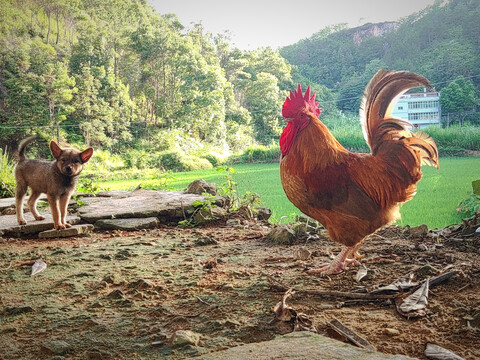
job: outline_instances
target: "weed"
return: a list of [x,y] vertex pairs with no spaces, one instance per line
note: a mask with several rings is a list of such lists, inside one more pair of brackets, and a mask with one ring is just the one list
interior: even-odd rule
[[77,189],[78,192],[88,193],[95,194],[99,192],[108,189],[104,189],[94,182],[92,179],[88,178],[82,178],[79,182]]
[[15,177],[14,172],[15,166],[14,162],[10,160],[7,156],[6,151],[2,152],[0,148],[0,198],[5,197],[13,197],[15,193]]

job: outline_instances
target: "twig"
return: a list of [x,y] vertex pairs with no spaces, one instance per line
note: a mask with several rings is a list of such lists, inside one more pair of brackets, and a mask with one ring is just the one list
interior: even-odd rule
[[177,313],[169,310],[169,311],[172,315],[180,317],[184,317],[191,318],[200,316],[203,313],[216,308],[219,306],[215,304],[213,305],[211,305],[201,310],[194,314],[187,314]]
[[[306,290],[295,288],[295,292],[298,294],[302,294],[318,296],[327,297],[357,299],[379,300],[380,299],[389,299],[396,298],[400,294],[382,295],[377,295],[365,293],[356,293],[350,292],[332,291]],[[279,281],[275,279],[270,275],[264,274],[270,282],[276,283],[280,290],[287,291],[292,288],[286,286]]]
[[211,306],[213,305],[205,301],[198,296],[196,296],[196,299],[203,303],[207,305]]

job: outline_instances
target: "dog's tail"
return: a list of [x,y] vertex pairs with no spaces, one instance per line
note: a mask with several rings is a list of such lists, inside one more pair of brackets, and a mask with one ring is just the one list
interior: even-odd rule
[[31,136],[25,139],[20,142],[16,156],[17,157],[17,161],[23,161],[26,159],[25,154],[25,149],[27,145],[36,139],[36,138],[35,134],[34,136]]

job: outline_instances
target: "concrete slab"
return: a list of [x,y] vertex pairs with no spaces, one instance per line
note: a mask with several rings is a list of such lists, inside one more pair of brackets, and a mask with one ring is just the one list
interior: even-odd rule
[[298,359],[333,360],[412,360],[413,358],[402,355],[393,355],[365,350],[346,343],[335,340],[324,336],[309,332],[294,332],[289,334],[281,336],[277,336],[274,340],[263,342],[248,344],[213,353],[206,354],[197,358],[203,360],[229,360],[233,359],[240,360],[294,360]]
[[133,230],[148,229],[153,228],[157,226],[159,222],[156,217],[151,217],[147,218],[142,218],[120,219],[104,219],[96,221],[94,225],[96,229],[105,230],[127,230],[125,231]]
[[[6,215],[0,216],[0,235],[16,237],[19,237],[23,235],[28,235],[52,229],[54,228],[53,217],[48,213],[42,213],[43,216],[45,216],[45,220],[36,221],[31,213],[25,213],[24,215],[27,222],[27,225],[18,225],[16,215]],[[67,216],[67,222],[73,225],[80,222],[80,218],[76,216]]]
[[40,232],[38,235],[39,238],[51,238],[68,237],[75,236],[92,232],[95,227],[91,224],[82,224],[78,225],[74,225],[70,228],[63,229],[59,230],[53,229],[45,231]]

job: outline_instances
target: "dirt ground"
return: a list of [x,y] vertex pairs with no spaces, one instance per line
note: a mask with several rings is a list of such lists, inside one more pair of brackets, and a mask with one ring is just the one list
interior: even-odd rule
[[[253,342],[268,340],[294,330],[291,322],[276,321],[272,308],[281,300],[286,289],[293,288],[297,291],[287,302],[296,312],[305,314],[315,331],[331,337],[329,322],[336,319],[365,339],[380,352],[406,355],[426,360],[424,353],[427,343],[434,343],[450,350],[466,359],[480,359],[480,236],[466,225],[428,233],[396,227],[385,228],[366,240],[361,250],[365,255],[360,264],[338,275],[323,277],[307,274],[307,270],[329,260],[329,255],[338,253],[341,247],[327,239],[321,229],[299,235],[291,244],[276,244],[266,238],[272,227],[260,222],[239,220],[239,224],[227,226],[224,222],[197,228],[166,227],[135,232],[96,232],[90,236],[50,240],[5,238],[0,240],[0,359],[70,358],[75,359],[181,359]],[[394,299],[377,298],[365,299],[341,295],[369,291],[381,285],[387,285],[406,274],[414,273],[417,281],[453,270],[460,271],[446,282],[430,289],[426,314],[417,318],[406,318],[397,311]],[[30,277],[31,266],[36,259],[42,259],[48,267],[40,273]],[[296,260],[299,249],[307,250],[312,254],[308,260]],[[355,280],[358,269],[369,269],[362,281]],[[180,330],[187,330],[187,338],[178,336]],[[410,293],[397,295],[403,299]]]

